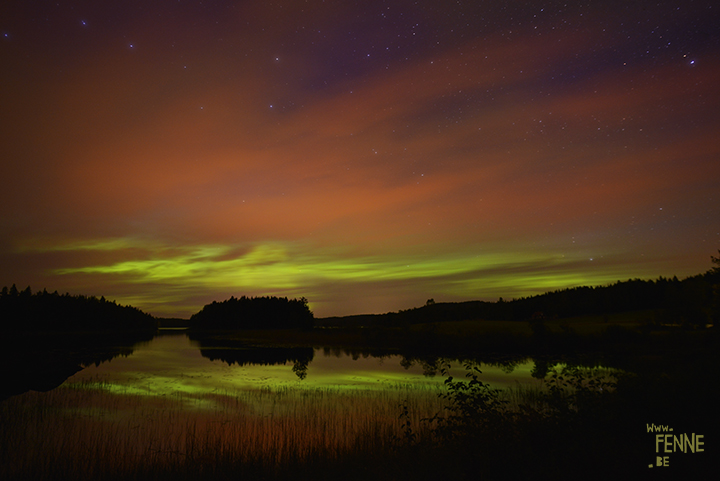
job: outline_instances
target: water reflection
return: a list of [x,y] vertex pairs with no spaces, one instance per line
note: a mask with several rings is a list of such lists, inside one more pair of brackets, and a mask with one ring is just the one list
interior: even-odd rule
[[[380,390],[399,385],[426,386],[436,388],[442,385],[444,378],[440,373],[450,365],[447,374],[460,379],[466,372],[460,361],[440,358],[417,358],[375,351],[299,348],[260,348],[227,341],[190,340],[182,331],[163,331],[151,341],[136,346],[132,355],[89,366],[70,377],[66,384],[80,385],[89,382],[101,382],[104,390],[111,392],[148,396],[180,395],[189,398],[199,398],[211,393],[280,388],[307,389],[326,388],[350,390],[363,389]],[[535,381],[530,375],[534,363],[528,359],[518,359],[511,363],[504,361],[482,364],[484,381],[499,387]]]
[[23,334],[10,336],[0,352],[0,375],[3,381],[0,385],[0,400],[32,390],[46,392],[56,388],[62,384],[71,376],[88,366],[93,365],[97,366],[119,356],[129,356],[139,347],[153,338],[154,332],[131,332],[129,333],[106,333],[40,334]]
[[[382,390],[390,386],[404,385],[439,387],[448,375],[460,380],[467,373],[462,360],[428,356],[420,357],[378,350],[297,347],[293,348],[259,347],[222,339],[190,339],[184,330],[161,329],[154,338],[137,340],[133,343],[106,339],[90,349],[86,346],[81,349],[77,339],[73,343],[65,339],[52,346],[49,339],[35,343],[43,348],[17,351],[12,359],[5,358],[2,367],[6,379],[17,380],[4,385],[5,397],[30,390],[47,391],[64,383],[78,385],[89,382],[101,382],[104,390],[109,392],[150,396],[180,395],[198,398],[211,393],[286,387],[304,389],[325,388]],[[481,364],[483,382],[501,388],[522,384],[539,384],[556,361],[517,356],[507,356],[472,360]]]
[[253,347],[237,341],[197,338],[189,337],[192,341],[198,345],[202,356],[212,361],[219,360],[226,363],[230,366],[236,364],[241,367],[246,366],[274,366],[292,363],[292,371],[301,381],[307,377],[308,366],[314,357],[314,350],[309,347],[293,347],[289,348],[275,347]]

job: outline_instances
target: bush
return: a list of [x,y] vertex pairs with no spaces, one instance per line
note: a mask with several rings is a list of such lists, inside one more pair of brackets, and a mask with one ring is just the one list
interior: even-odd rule
[[[510,404],[502,391],[480,380],[482,372],[474,363],[466,363],[466,380],[457,380],[448,376],[445,382],[446,391],[440,396],[446,400],[445,410],[424,421],[432,424],[431,435],[420,439],[406,426],[402,435],[395,441],[405,441],[405,448],[422,460],[411,477],[425,478],[437,472],[437,464],[441,462],[443,474],[460,479],[474,479],[481,473],[485,479],[495,479],[536,477],[540,475],[564,479],[572,475],[590,476],[602,473],[602,468],[588,474],[587,467],[601,461],[606,469],[613,469],[614,463],[606,463],[597,447],[606,444],[615,433],[607,430],[608,411],[615,388],[615,381],[604,374],[572,366],[550,370],[546,390],[532,392],[532,402]],[[402,416],[408,415],[406,406]],[[601,434],[590,435],[594,431]]]

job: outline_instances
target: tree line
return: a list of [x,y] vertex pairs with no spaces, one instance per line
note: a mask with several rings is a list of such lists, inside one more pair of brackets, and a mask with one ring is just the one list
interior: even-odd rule
[[539,295],[506,301],[501,298],[497,302],[475,301],[452,303],[439,303],[430,298],[424,306],[375,316],[371,323],[385,325],[403,325],[419,323],[476,319],[526,321],[594,315],[601,315],[640,310],[658,310],[658,322],[663,323],[697,327],[720,322],[720,257],[711,257],[714,267],[705,273],[682,279],[660,277],[654,280],[629,279],[604,286],[584,286],[552,291]]
[[[720,322],[720,257],[711,256],[714,267],[705,273],[683,279],[659,277],[655,280],[631,279],[604,286],[584,286],[558,290],[535,296],[504,301],[501,297],[497,302],[475,301],[452,303],[437,303],[431,298],[424,306],[380,315],[350,316],[348,320],[358,317],[367,325],[405,325],[419,323],[479,319],[494,320],[529,321],[592,315],[602,315],[639,310],[658,310],[660,323],[698,327]],[[133,330],[157,327],[157,319],[132,306],[121,306],[104,298],[64,295],[44,290],[33,294],[29,286],[20,292],[14,284],[11,288],[4,287],[0,295],[0,327],[6,331]],[[305,298],[232,296],[228,300],[208,304],[190,318],[190,329],[196,331],[211,330],[312,328],[316,322]]]
[[49,293],[45,290],[33,293],[29,286],[20,292],[14,283],[10,288],[4,286],[0,294],[0,328],[5,332],[102,331],[130,331],[156,329],[157,321],[153,316],[131,306],[122,306],[113,301],[108,301],[103,297],[63,294],[57,292]]
[[210,304],[206,305],[197,313],[190,317],[190,330],[213,330],[258,329],[283,329],[292,328],[311,329],[314,324],[314,316],[308,305],[308,301],[303,297],[299,299],[289,299],[285,297],[249,297],[243,296],[239,298],[232,297],[222,302],[214,301]]

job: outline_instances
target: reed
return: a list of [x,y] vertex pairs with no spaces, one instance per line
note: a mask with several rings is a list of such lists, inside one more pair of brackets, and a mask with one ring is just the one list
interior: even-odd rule
[[[414,443],[435,438],[437,422],[451,414],[446,410],[448,386],[441,384],[383,384],[382,388],[313,387],[301,384],[272,386],[236,391],[219,390],[195,393],[180,391],[164,395],[151,394],[151,390],[122,387],[98,378],[67,384],[47,393],[30,392],[11,398],[0,404],[0,479],[155,479],[236,478],[241,475],[251,478],[317,478],[317,469],[332,473],[328,466],[356,469],[383,459],[388,463],[394,462],[388,453],[398,453]],[[542,415],[550,409],[547,383],[519,384],[496,392],[508,412],[524,410]]]
[[[356,456],[360,453],[383,453],[391,449],[394,437],[408,420],[413,431],[421,435],[430,428],[420,420],[442,411],[442,401],[437,397],[442,387],[420,387],[403,384],[388,385],[383,390],[327,388],[273,387],[237,392],[218,392],[195,396],[186,393],[164,396],[149,396],[141,393],[113,392],[110,385],[99,380],[61,387],[48,393],[29,392],[0,403],[0,479],[132,479],[149,475],[174,478],[202,474],[271,472],[278,475],[279,466],[294,466]],[[409,419],[399,420],[400,404],[408,405]]]

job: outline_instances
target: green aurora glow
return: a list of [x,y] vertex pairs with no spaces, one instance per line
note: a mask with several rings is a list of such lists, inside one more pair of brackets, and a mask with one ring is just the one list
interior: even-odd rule
[[[100,296],[161,316],[187,318],[211,301],[246,295],[306,296],[317,317],[397,311],[426,303],[521,297],[574,286],[606,284],[631,278],[684,277],[705,272],[720,245],[720,141],[720,48],[717,11],[704,2],[626,2],[618,9],[601,3],[465,2],[368,2],[218,2],[211,4],[80,2],[73,8],[40,2],[17,2],[3,13],[0,59],[3,63],[0,139],[3,150],[0,180],[0,285]],[[628,36],[628,18],[637,20]]]
[[[323,308],[323,286],[330,285],[351,287],[365,283],[386,284],[390,285],[404,282],[427,283],[436,287],[435,297],[477,297],[478,293],[509,297],[527,296],[564,286],[595,285],[616,281],[617,273],[613,266],[582,271],[577,269],[577,264],[591,262],[586,258],[571,258],[556,254],[525,254],[521,256],[511,252],[502,252],[478,254],[469,250],[452,252],[430,258],[420,255],[406,255],[353,257],[338,250],[323,255],[301,243],[261,243],[248,246],[204,245],[175,248],[129,238],[118,238],[93,242],[60,244],[47,247],[24,245],[23,253],[62,252],[79,254],[109,251],[117,252],[120,258],[115,263],[53,269],[52,275],[61,276],[86,275],[109,279],[129,285],[155,285],[158,291],[165,289],[168,293],[188,285],[203,293],[221,289],[238,293],[257,292],[285,293],[290,296],[304,296],[310,299],[311,309]],[[120,298],[121,302],[139,301],[143,306],[148,301],[142,298]],[[154,310],[163,312],[158,305]],[[179,295],[174,301],[183,299]]]

